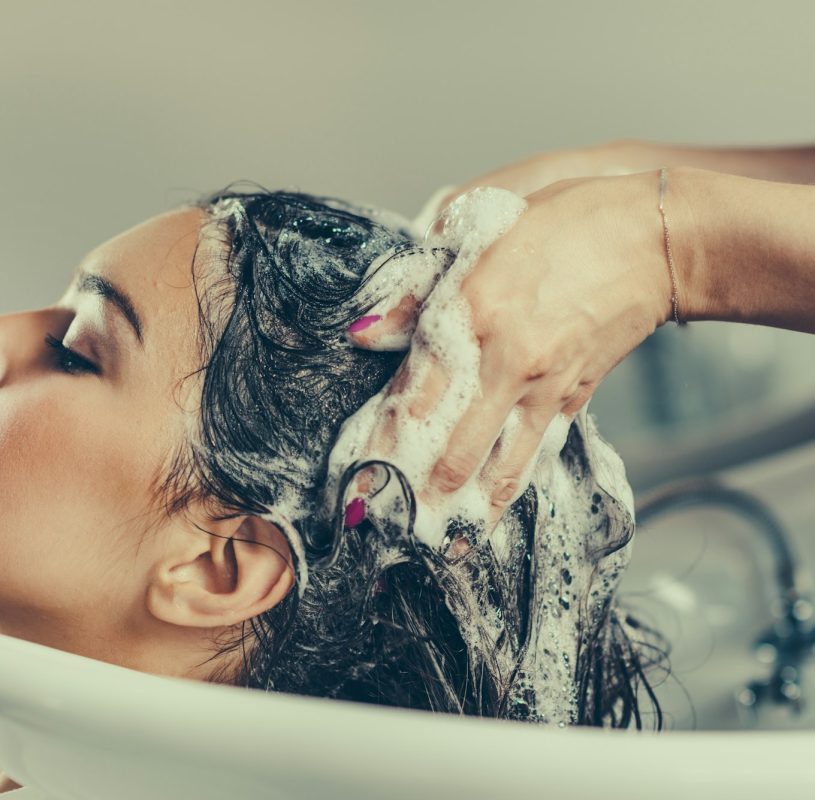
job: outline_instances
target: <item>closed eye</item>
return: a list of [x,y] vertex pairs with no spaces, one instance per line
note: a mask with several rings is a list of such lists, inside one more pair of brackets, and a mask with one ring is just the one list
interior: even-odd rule
[[57,368],[61,371],[71,375],[82,374],[88,374],[101,375],[101,369],[95,364],[71,349],[67,347],[58,339],[50,334],[46,334],[45,339],[45,343],[54,353]]

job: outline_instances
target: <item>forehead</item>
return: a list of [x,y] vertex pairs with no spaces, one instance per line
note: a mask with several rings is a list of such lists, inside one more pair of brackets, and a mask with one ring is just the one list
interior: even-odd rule
[[223,249],[221,243],[205,233],[208,216],[203,210],[194,208],[170,212],[152,218],[107,241],[89,254],[80,266],[86,271],[98,274],[112,283],[129,298],[143,323],[144,345],[147,352],[158,350],[166,353],[171,346],[176,353],[188,353],[198,326],[199,295],[205,291],[208,280],[213,277]]
[[192,266],[205,213],[198,209],[185,209],[156,216],[111,239],[98,247],[84,260],[83,266],[92,271],[98,272],[125,290],[136,301],[141,297],[144,315],[148,317],[166,307],[176,308],[184,292],[192,288]]

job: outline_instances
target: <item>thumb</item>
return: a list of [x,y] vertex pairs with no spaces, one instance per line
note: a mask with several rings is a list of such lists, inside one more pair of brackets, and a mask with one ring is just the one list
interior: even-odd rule
[[352,345],[371,350],[396,351],[409,349],[411,338],[415,329],[421,308],[442,276],[456,258],[451,251],[445,248],[422,248],[417,246],[408,250],[391,252],[373,263],[363,284],[365,295],[370,298],[382,298],[372,306],[366,315],[353,322],[346,330],[346,338]]
[[451,201],[461,193],[455,185],[450,184],[441,187],[428,199],[411,224],[414,235],[420,239],[426,239],[428,231]]

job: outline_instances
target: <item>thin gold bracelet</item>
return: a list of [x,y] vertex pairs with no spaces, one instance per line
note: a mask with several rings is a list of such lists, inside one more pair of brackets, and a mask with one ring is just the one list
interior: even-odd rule
[[660,171],[660,188],[659,207],[662,217],[666,251],[672,286],[672,296],[671,300],[673,309],[673,316],[674,320],[678,326],[686,325],[686,322],[680,319],[678,311],[678,293],[676,272],[674,264],[666,216],[664,208],[664,196],[667,180],[667,167],[662,167]]

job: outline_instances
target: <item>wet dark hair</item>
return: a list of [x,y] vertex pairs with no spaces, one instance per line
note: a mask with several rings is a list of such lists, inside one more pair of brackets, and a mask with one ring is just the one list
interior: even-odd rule
[[[194,499],[204,499],[237,514],[264,514],[282,498],[297,497],[308,512],[294,523],[309,572],[304,592],[292,591],[280,604],[243,624],[239,637],[220,645],[218,656],[241,649],[243,664],[235,675],[215,668],[210,679],[252,688],[453,713],[536,720],[532,705],[510,698],[510,689],[521,677],[491,668],[490,644],[476,657],[454,611],[463,581],[478,575],[493,607],[501,610],[511,651],[520,657],[530,646],[538,577],[522,553],[506,575],[486,548],[474,547],[453,561],[407,538],[385,566],[369,540],[378,534],[368,521],[349,529],[320,511],[329,453],[342,423],[388,382],[405,353],[366,351],[350,347],[342,336],[348,325],[371,309],[372,300],[361,291],[364,273],[374,259],[388,251],[417,245],[409,228],[395,220],[335,199],[281,191],[240,192],[229,189],[203,198],[198,205],[208,211],[224,247],[223,276],[199,296],[203,385],[199,431],[177,454],[162,489],[168,513],[180,512]],[[581,641],[573,674],[577,688],[577,724],[643,728],[640,695],[651,699],[655,728],[662,726],[661,711],[644,672],[663,662],[664,652],[654,634],[607,599]],[[527,537],[532,537],[540,513],[538,495],[529,488],[510,509]],[[574,425],[561,458],[586,460],[581,433]],[[603,530],[608,553],[625,546],[633,531],[633,524],[621,531]],[[623,514],[619,501],[596,485],[605,502]],[[589,480],[588,464],[578,465]]]

